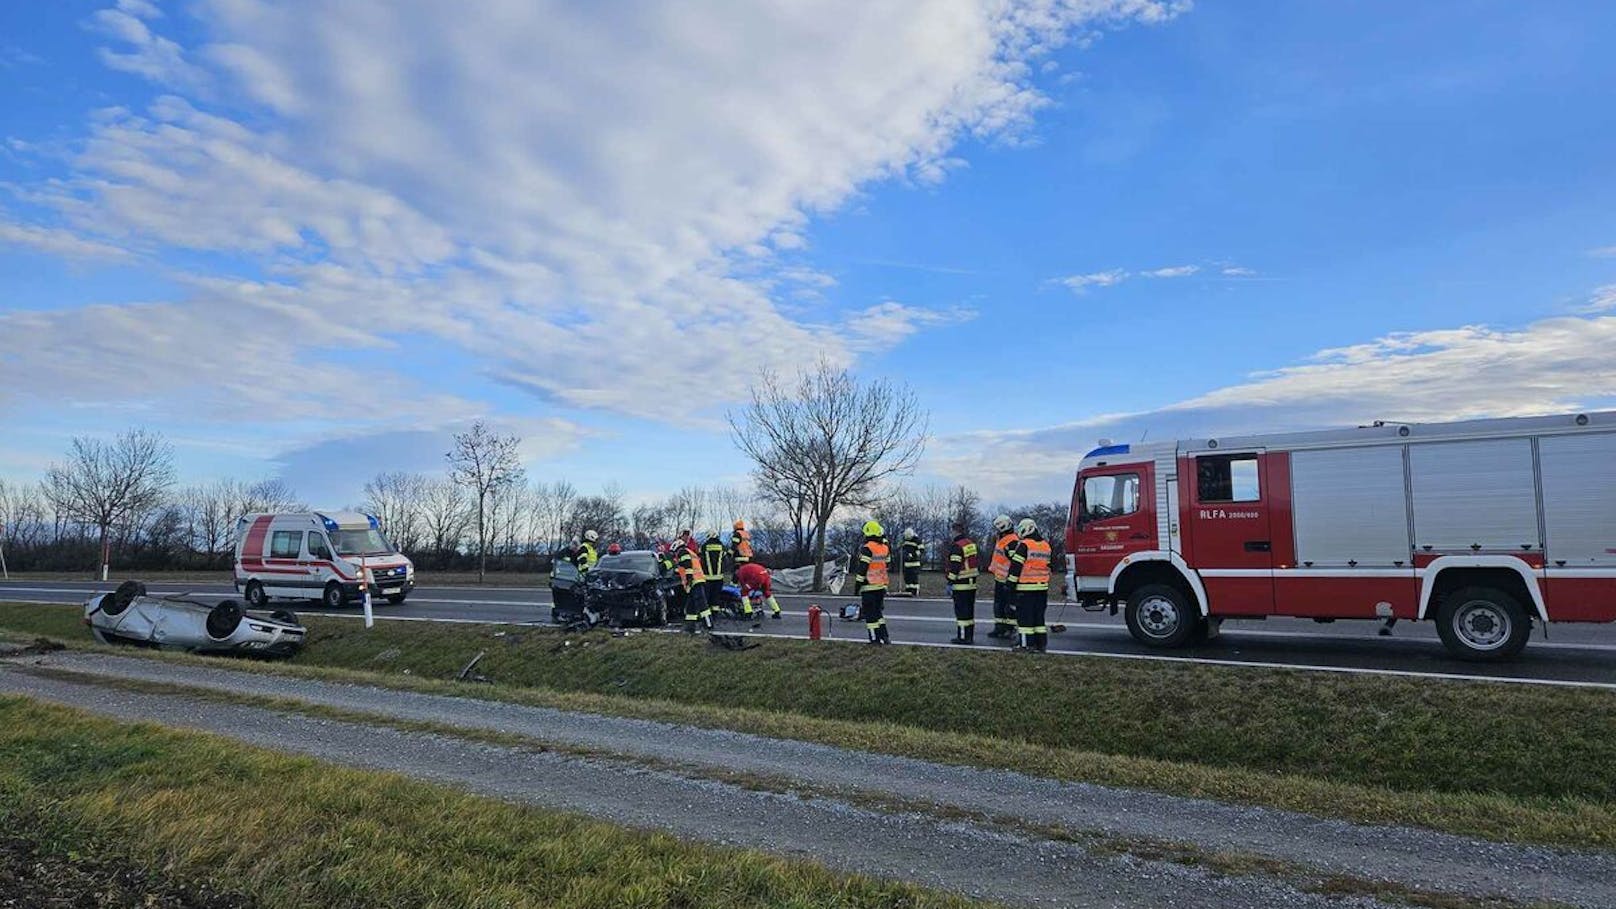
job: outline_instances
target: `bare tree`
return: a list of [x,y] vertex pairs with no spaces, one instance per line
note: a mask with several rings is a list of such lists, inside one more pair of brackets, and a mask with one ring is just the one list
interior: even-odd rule
[[416,552],[421,544],[423,533],[422,511],[427,479],[418,474],[399,472],[385,472],[377,475],[365,484],[364,510],[375,516],[391,543],[402,552]]
[[911,389],[879,379],[863,384],[849,372],[822,360],[815,368],[800,372],[795,383],[786,386],[775,373],[766,370],[751,390],[751,402],[741,413],[728,415],[735,444],[754,461],[755,480],[768,497],[784,502],[800,496],[817,539],[813,588],[822,589],[826,546],[825,529],[839,508],[871,506],[887,480],[911,473],[924,450],[929,421]]
[[522,480],[523,472],[518,454],[520,438],[514,435],[497,435],[482,421],[476,421],[468,432],[454,434],[454,448],[445,455],[450,467],[451,481],[468,490],[475,505],[475,523],[478,551],[478,583],[485,581],[488,537],[488,508],[491,496]]
[[108,575],[110,557],[109,542],[113,528],[130,526],[160,504],[174,480],[172,448],[157,434],[138,429],[127,431],[111,442],[75,436],[65,462],[51,465],[47,472],[47,491],[52,505],[61,517],[96,529],[99,541],[102,580]]
[[441,558],[444,554],[458,551],[471,521],[468,497],[464,489],[447,478],[447,477],[424,480],[421,499],[421,519],[425,542],[432,553]]

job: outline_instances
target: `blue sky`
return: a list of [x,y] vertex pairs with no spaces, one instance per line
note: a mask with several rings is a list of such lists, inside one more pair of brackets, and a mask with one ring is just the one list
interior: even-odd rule
[[1157,2],[827,2],[813,9],[697,2],[652,13],[628,1],[583,4],[395,2],[67,1],[0,6],[0,479],[33,480],[73,437],[147,425],[173,440],[184,478],[284,476],[313,503],[348,503],[378,470],[439,470],[449,434],[479,417],[524,437],[530,475],[651,496],[688,484],[745,480],[721,421],[760,367],[789,370],[818,356],[912,384],[932,413],[933,440],[917,482],[968,482],[992,499],[1060,498],[1077,458],[1094,440],[1548,411],[1616,404],[1616,62],[1616,8],[1589,3]]

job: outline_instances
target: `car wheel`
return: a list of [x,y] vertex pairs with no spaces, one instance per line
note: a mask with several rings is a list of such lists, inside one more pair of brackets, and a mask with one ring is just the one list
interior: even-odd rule
[[341,584],[334,581],[327,584],[323,591],[322,604],[326,609],[340,609],[347,605],[347,595]]
[[392,605],[398,605],[405,602],[407,596],[406,592],[397,594],[387,595],[385,598],[388,603]]
[[227,600],[220,603],[210,611],[205,623],[208,635],[215,640],[224,640],[234,633],[243,618],[243,610],[240,603],[234,600]]
[[142,583],[135,581],[125,581],[120,584],[112,594],[103,597],[100,611],[109,616],[116,616],[128,609],[135,599],[146,595],[146,588]]
[[295,625],[299,623],[299,618],[295,613],[289,610],[279,609],[271,612],[270,617],[275,620],[287,624]]
[[1177,588],[1166,584],[1149,584],[1137,588],[1128,598],[1125,613],[1126,623],[1131,634],[1137,641],[1147,646],[1167,648],[1183,646],[1195,639],[1203,622],[1198,610],[1186,595]]
[[256,580],[248,582],[244,591],[244,596],[248,605],[253,608],[263,609],[268,603],[268,597],[262,584]]
[[1524,648],[1530,635],[1531,625],[1527,612],[1513,596],[1499,589],[1479,586],[1459,588],[1445,596],[1437,614],[1437,630],[1446,648],[1459,659],[1471,661],[1498,661],[1514,657]]

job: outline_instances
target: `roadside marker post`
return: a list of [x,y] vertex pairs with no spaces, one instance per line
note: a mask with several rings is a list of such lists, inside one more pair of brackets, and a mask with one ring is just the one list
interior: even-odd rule
[[9,572],[5,561],[4,552],[5,526],[3,522],[0,522],[0,579],[9,580]]
[[370,587],[368,583],[368,571],[363,553],[361,553],[360,560],[361,567],[360,586],[362,593],[362,600],[365,626],[368,630],[374,626],[374,620]]

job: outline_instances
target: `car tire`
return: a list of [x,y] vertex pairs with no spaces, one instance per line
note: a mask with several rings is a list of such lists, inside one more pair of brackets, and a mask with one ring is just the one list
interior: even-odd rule
[[213,608],[209,613],[205,623],[207,634],[215,640],[225,640],[236,631],[244,615],[241,604],[235,600],[225,600]]
[[116,616],[128,609],[135,599],[145,596],[147,592],[145,586],[137,581],[125,581],[120,584],[112,594],[107,595],[102,598],[101,612],[109,616]]
[[399,605],[405,602],[408,593],[401,593],[399,594],[387,595],[385,598],[388,603],[392,605]]
[[1128,598],[1125,613],[1126,626],[1136,641],[1149,647],[1172,648],[1183,646],[1196,640],[1204,623],[1195,604],[1179,588],[1166,584],[1148,584],[1135,589]]
[[348,603],[347,593],[339,582],[332,581],[325,586],[321,601],[323,606],[328,609],[338,609],[346,607]]
[[270,618],[285,624],[295,625],[300,624],[298,616],[290,610],[278,609],[270,612]]
[[268,604],[269,599],[261,582],[255,580],[248,582],[244,590],[244,597],[249,607],[257,609],[265,608]]
[[1526,610],[1514,596],[1500,589],[1483,586],[1468,586],[1453,591],[1444,596],[1437,612],[1437,629],[1444,646],[1458,659],[1475,662],[1492,662],[1510,659],[1519,654],[1530,638],[1531,620]]

